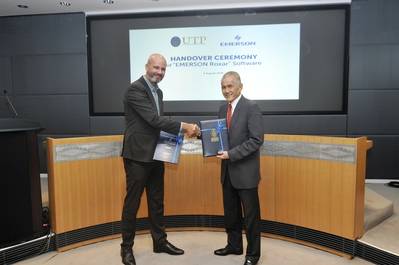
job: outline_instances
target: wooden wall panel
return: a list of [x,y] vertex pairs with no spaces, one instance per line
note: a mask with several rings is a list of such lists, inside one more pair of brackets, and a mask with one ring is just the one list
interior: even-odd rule
[[265,182],[260,189],[268,187],[266,193],[273,191],[275,197],[268,200],[275,202],[266,205],[272,210],[264,216],[269,220],[292,224],[325,232],[351,239],[359,238],[363,234],[364,204],[364,181],[366,152],[370,145],[365,137],[355,138],[285,135],[266,135],[265,140],[272,142],[288,142],[310,144],[317,143],[334,146],[338,146],[336,157],[337,160],[341,159],[339,152],[340,146],[354,146],[356,159],[353,163],[325,159],[301,158],[302,154],[300,149],[295,151],[293,156],[281,156],[267,155],[262,158],[262,173],[265,178]]
[[[364,194],[364,181],[366,152],[371,146],[364,137],[358,138],[348,138],[290,135],[270,135],[265,135],[265,144],[262,149],[261,164],[261,181],[259,187],[259,193],[262,219],[305,227],[355,240],[363,234]],[[80,148],[79,145],[114,142],[122,142],[122,136],[100,136],[79,138],[49,139],[49,188],[52,226],[55,233],[61,233],[91,226],[120,220],[125,190],[125,175],[123,167],[122,158],[114,154],[109,157],[81,160],[72,156],[71,161],[55,160],[56,147],[69,145]],[[179,165],[165,164],[165,215],[204,215],[223,216],[222,192],[220,180],[220,161],[216,158],[204,158],[200,153],[181,154]],[[144,193],[138,215],[139,218],[148,216],[146,198]],[[353,160],[345,161],[348,148],[355,151]]]
[[220,179],[220,162],[215,158],[203,158],[202,155],[183,155],[180,160],[179,165],[167,164],[165,176],[165,215],[223,215],[222,201]]

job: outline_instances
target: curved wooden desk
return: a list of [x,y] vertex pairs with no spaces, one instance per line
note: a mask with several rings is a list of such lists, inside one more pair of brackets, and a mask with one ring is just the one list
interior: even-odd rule
[[[364,137],[351,138],[286,135],[265,135],[265,142],[262,149],[261,166],[262,179],[259,188],[261,206],[262,232],[287,239],[321,248],[340,254],[353,256],[355,240],[363,235],[364,183],[366,152],[372,143]],[[51,228],[56,235],[56,248],[62,250],[103,239],[107,236],[116,237],[120,232],[120,220],[125,188],[125,178],[122,160],[120,155],[122,136],[101,136],[78,138],[48,139],[49,196],[50,200]],[[184,229],[188,227],[205,228],[223,228],[223,211],[220,178],[220,162],[215,158],[203,158],[201,152],[201,143],[197,140],[185,140],[179,165],[166,164],[165,181],[165,212],[167,227]],[[148,229],[146,200],[142,199],[139,215],[138,230]]]

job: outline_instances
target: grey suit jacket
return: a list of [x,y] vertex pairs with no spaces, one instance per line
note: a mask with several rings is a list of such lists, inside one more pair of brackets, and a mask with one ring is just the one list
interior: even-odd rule
[[[260,179],[260,148],[263,144],[264,134],[262,117],[260,109],[255,102],[249,100],[242,96],[236,106],[232,117],[229,132],[229,150],[228,152],[230,159],[226,160],[222,160],[221,169],[221,180],[223,184],[227,168],[228,170],[233,187],[237,189],[245,189],[256,188]],[[226,118],[227,103],[219,108],[219,118]]]
[[144,162],[149,162],[153,161],[153,157],[159,136],[160,130],[162,130],[174,134],[178,134],[180,127],[180,122],[174,121],[167,117],[163,117],[163,95],[160,89],[157,90],[161,115],[158,114],[154,98],[149,87],[143,77],[142,77],[131,84],[131,85],[126,91],[124,97],[125,125],[124,142],[123,140],[122,156],[132,160]]

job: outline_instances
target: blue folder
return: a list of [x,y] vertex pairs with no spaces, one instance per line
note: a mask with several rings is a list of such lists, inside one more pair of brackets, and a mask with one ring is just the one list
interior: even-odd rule
[[179,160],[181,150],[183,142],[183,136],[182,134],[176,135],[161,131],[160,134],[153,158],[154,160],[163,161],[165,162],[177,164]]
[[229,149],[228,134],[228,130],[226,124],[226,119],[215,119],[211,120],[200,121],[201,131],[201,138],[202,142],[203,156],[207,157],[210,156],[216,156],[218,152],[223,151],[228,151]]

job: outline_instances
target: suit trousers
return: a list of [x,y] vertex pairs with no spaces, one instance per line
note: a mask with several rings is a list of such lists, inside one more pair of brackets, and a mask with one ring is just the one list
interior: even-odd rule
[[133,246],[134,242],[136,227],[136,219],[138,210],[140,205],[141,198],[145,187],[146,191],[151,234],[155,245],[166,239],[164,220],[164,163],[159,161],[147,162],[140,162],[124,158],[124,166],[126,174],[126,194],[123,207],[121,224],[122,236],[122,240],[121,247],[126,248],[130,248]]
[[[226,176],[223,185],[223,195],[224,215],[226,230],[228,237],[228,245],[234,249],[239,250],[243,248],[242,233],[243,223],[244,223],[247,242],[246,257],[260,258],[260,210],[258,192],[258,188],[248,189],[237,189],[232,186],[228,172],[226,169]],[[243,218],[242,209],[244,212],[244,221]]]

